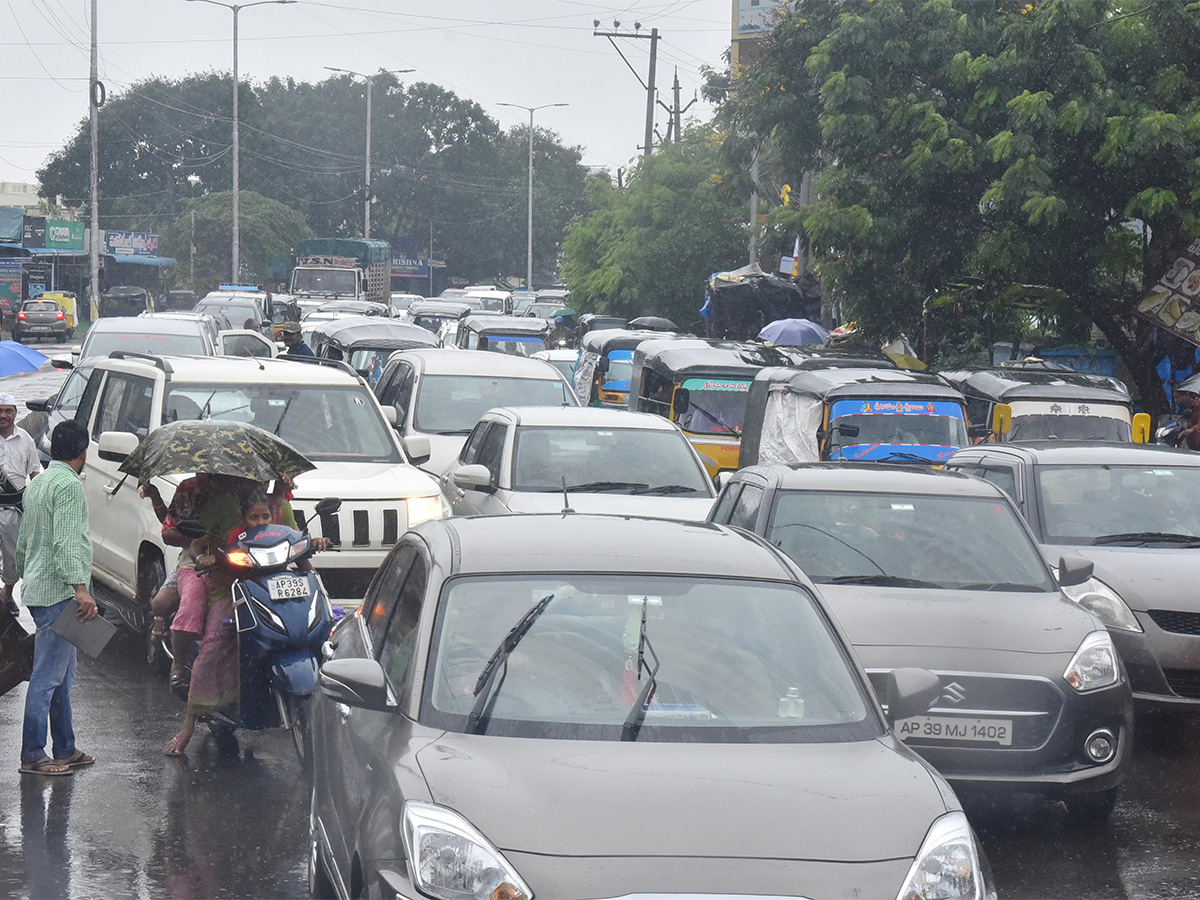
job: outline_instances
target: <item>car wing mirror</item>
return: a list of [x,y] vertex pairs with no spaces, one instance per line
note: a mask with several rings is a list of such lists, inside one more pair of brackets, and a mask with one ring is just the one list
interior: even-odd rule
[[456,486],[468,490],[479,490],[490,491],[492,487],[492,478],[490,470],[485,465],[476,464],[460,467],[453,473],[453,480]]
[[44,400],[29,400],[25,402],[26,407],[31,411],[38,412],[49,412],[50,399],[46,399]]
[[1059,558],[1058,575],[1058,582],[1061,587],[1077,586],[1086,582],[1094,575],[1094,562],[1083,557],[1075,555],[1066,555]]
[[347,706],[379,711],[389,711],[395,708],[388,702],[388,693],[386,677],[383,669],[376,660],[364,658],[348,658],[327,661],[320,669],[318,676],[318,686],[324,695]]
[[402,439],[402,447],[413,462],[425,462],[431,457],[431,445],[429,435],[408,435]]
[[384,417],[388,424],[394,428],[397,426],[398,419],[395,407],[390,405],[381,406]]
[[123,462],[138,447],[140,440],[137,435],[126,432],[103,432],[99,438],[98,454],[103,459],[110,462]]
[[916,668],[899,668],[890,672],[887,677],[887,696],[888,714],[893,722],[925,714],[941,695],[942,687],[939,677],[926,669]]
[[[72,369],[76,366],[74,360],[69,356],[57,356],[50,359],[51,366],[56,369]],[[77,356],[81,351],[81,347],[72,347],[72,354]]]

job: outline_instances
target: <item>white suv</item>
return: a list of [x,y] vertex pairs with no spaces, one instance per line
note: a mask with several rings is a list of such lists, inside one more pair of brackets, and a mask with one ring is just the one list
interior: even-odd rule
[[[341,363],[237,358],[164,357],[119,352],[97,361],[74,417],[87,426],[92,439],[83,476],[94,546],[93,576],[127,625],[140,630],[149,622],[149,601],[178,552],[162,544],[159,525],[148,501],[140,499],[137,485],[117,470],[122,460],[150,431],[173,420],[209,418],[249,422],[281,436],[309,458],[318,468],[298,478],[293,504],[298,521],[307,521],[314,535],[323,533],[313,508],[318,500],[331,495],[344,501],[328,535],[339,552],[322,553],[313,560],[334,600],[360,600],[373,574],[395,542],[413,524],[447,514],[436,482],[407,462],[388,419],[364,381]],[[168,503],[183,475],[156,481]]]

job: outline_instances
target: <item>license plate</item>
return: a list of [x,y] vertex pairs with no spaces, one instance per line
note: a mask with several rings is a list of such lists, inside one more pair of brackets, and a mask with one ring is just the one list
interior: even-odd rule
[[296,577],[281,576],[271,580],[268,584],[268,592],[271,600],[287,600],[310,596],[310,587],[307,579]]
[[961,741],[998,744],[1004,746],[1012,746],[1012,720],[932,716],[917,716],[895,722],[895,732],[903,740],[916,740]]

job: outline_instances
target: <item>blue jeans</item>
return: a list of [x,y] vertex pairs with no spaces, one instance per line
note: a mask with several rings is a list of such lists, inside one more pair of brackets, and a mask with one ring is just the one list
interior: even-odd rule
[[51,625],[69,602],[65,600],[50,607],[28,607],[37,627],[33,668],[26,696],[21,761],[25,763],[35,762],[46,756],[47,721],[56,759],[67,759],[76,752],[70,694],[76,671],[76,647],[52,630]]

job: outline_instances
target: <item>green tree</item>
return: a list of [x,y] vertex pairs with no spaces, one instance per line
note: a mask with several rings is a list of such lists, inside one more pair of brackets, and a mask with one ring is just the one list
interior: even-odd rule
[[[1152,367],[1164,350],[1151,348],[1153,328],[1133,314],[1146,278],[1155,279],[1183,241],[1200,233],[1194,204],[1200,197],[1200,81],[1192,63],[1200,28],[1198,5],[1153,0],[1131,7],[1116,0],[1047,0],[1002,5],[958,0],[914,2],[799,0],[787,7],[765,45],[761,65],[737,78],[735,94],[720,113],[723,125],[773,143],[792,169],[821,171],[814,203],[779,214],[803,226],[830,284],[845,296],[849,312],[873,334],[920,333],[922,304],[965,276],[981,280],[980,298],[1023,302],[1022,284],[1061,292],[1061,318],[1094,322],[1121,356],[1148,403],[1161,399]],[[1148,241],[1142,247],[1140,222],[1149,223]]]
[[[178,267],[172,274],[176,284],[185,284],[191,260],[192,223],[191,212],[195,210],[195,289],[200,296],[229,279],[231,268],[232,192],[226,191],[183,202],[183,213],[168,225],[162,236],[162,253],[178,260]],[[242,191],[240,197],[240,262],[243,280],[248,283],[266,284],[271,263],[287,263],[295,243],[315,236],[303,215],[283,204],[252,191]]]
[[570,224],[564,243],[563,275],[571,289],[573,303],[588,309],[630,317],[648,314],[667,316],[683,327],[697,320],[709,274],[744,264],[746,241],[743,207],[748,188],[742,181],[722,173],[718,148],[706,127],[688,129],[679,145],[664,145],[651,156],[639,159],[624,188],[614,187],[606,175],[588,180],[588,199],[594,209]]

